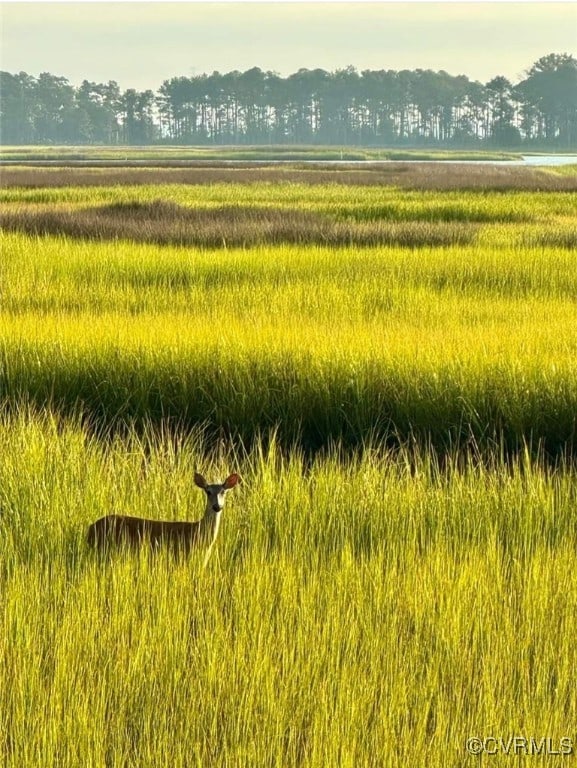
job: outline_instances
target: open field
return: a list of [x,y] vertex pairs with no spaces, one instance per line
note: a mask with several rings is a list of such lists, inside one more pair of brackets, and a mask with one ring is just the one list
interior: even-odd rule
[[519,158],[520,154],[500,151],[457,150],[453,151],[439,150],[394,149],[312,146],[301,145],[295,146],[272,145],[268,146],[159,146],[149,147],[104,147],[92,146],[72,147],[0,146],[0,160],[18,163],[38,163],[47,162],[65,165],[69,163],[117,163],[123,165],[131,163],[151,163],[165,165],[194,162],[247,161],[269,162],[274,161],[293,162],[306,161],[342,161],[423,160],[433,159],[444,160],[492,160],[499,161]]
[[[151,176],[119,182],[116,170],[52,169],[2,171],[0,285],[0,592],[4,609],[0,648],[0,761],[15,768],[104,766],[346,766],[478,766],[485,760],[466,753],[467,737],[551,739],[541,756],[491,755],[492,766],[533,761],[556,768],[576,759],[577,501],[577,302],[575,174],[525,170],[501,185],[490,169],[471,178],[428,170],[427,185],[343,180],[342,171],[314,171],[304,180],[295,168],[250,178],[217,177]],[[244,483],[230,494],[214,556],[203,571],[200,558],[120,552],[102,561],[85,547],[86,526],[109,511],[171,520],[199,518],[205,501],[191,482],[195,469],[214,479],[238,470]],[[562,739],[572,739],[573,757],[560,755]]]
[[371,436],[397,443],[415,438],[443,451],[473,440],[484,448],[500,444],[513,451],[529,443],[557,456],[574,450],[577,389],[574,360],[577,347],[574,197],[565,191],[537,192],[416,191],[392,188],[261,183],[257,184],[171,185],[100,187],[12,188],[4,190],[2,353],[1,392],[11,400],[52,405],[68,413],[80,410],[98,423],[169,420],[187,428],[201,422],[217,433],[241,439],[246,444],[274,427],[284,446],[296,443],[313,450],[339,441],[354,448]]
[[2,165],[0,176],[0,188],[23,187],[34,189],[61,187],[93,187],[163,185],[200,185],[231,184],[236,188],[240,185],[270,184],[281,185],[294,184],[316,186],[390,186],[419,190],[493,190],[516,191],[524,190],[575,191],[577,187],[577,173],[574,165],[547,167],[524,167],[496,164],[393,162],[384,164],[367,162],[334,165],[309,161],[300,163],[272,164],[254,162],[233,164],[216,161],[199,163],[188,161],[179,166],[166,167],[158,163],[143,161],[141,166],[124,163],[116,166],[88,162],[83,166],[79,163],[65,167],[58,165],[28,167],[23,165]]
[[[0,699],[3,763],[12,766],[140,765],[397,766],[412,764],[444,767],[478,765],[478,758],[466,756],[465,739],[470,736],[523,734],[550,737],[558,750],[561,737],[575,738],[575,617],[577,609],[576,480],[573,472],[552,473],[523,460],[511,470],[468,467],[438,474],[426,451],[415,467],[413,458],[366,452],[361,459],[324,458],[307,467],[295,452],[286,460],[277,451],[206,455],[203,441],[131,437],[105,444],[90,438],[77,424],[22,414],[0,424],[0,483],[3,512],[0,546],[0,576],[4,610]],[[104,564],[88,553],[82,536],[88,522],[111,510],[169,518],[198,515],[203,503],[190,475],[198,466],[221,476],[234,464],[245,481],[229,502],[215,555],[204,572],[195,558],[185,562],[120,553]],[[559,756],[540,757],[540,765],[565,765]]]

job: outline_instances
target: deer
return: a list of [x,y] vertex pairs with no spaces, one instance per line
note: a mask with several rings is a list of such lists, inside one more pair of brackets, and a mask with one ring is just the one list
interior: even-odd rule
[[206,547],[204,566],[207,563],[218,533],[221,515],[225,501],[225,494],[239,483],[240,477],[235,473],[229,475],[223,483],[209,484],[198,471],[194,476],[194,484],[206,492],[206,506],[204,516],[196,522],[180,521],[165,521],[113,514],[102,517],[89,526],[87,534],[87,541],[90,546],[101,551],[112,545],[126,544],[132,546],[139,547],[145,544],[156,546],[164,544],[187,552],[194,547]]

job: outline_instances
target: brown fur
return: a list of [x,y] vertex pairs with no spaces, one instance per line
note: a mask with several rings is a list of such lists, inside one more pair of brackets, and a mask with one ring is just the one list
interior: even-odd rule
[[202,475],[196,473],[194,479],[195,484],[207,493],[207,504],[204,515],[200,520],[192,522],[184,521],[162,521],[130,516],[112,514],[102,517],[90,525],[87,532],[87,543],[92,547],[99,550],[124,544],[139,547],[145,544],[153,546],[167,545],[187,551],[197,545],[205,546],[207,550],[207,558],[216,539],[220,523],[220,515],[223,509],[225,492],[233,488],[241,479],[237,474],[230,474],[222,484],[208,484]]

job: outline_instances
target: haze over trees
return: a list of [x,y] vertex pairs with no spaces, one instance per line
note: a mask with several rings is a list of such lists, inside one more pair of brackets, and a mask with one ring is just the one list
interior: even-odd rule
[[176,77],[164,81],[157,91],[121,90],[117,82],[96,83],[85,80],[76,88],[66,78],[42,72],[37,78],[27,73],[0,72],[0,143],[7,145],[46,144],[121,144],[138,145],[159,143],[190,144],[322,144],[379,146],[518,147],[570,150],[577,149],[577,59],[568,54],[550,54],[539,59],[516,85],[500,75],[484,85],[463,75],[453,76],[444,71],[408,70],[357,71],[353,66],[333,71],[301,69],[286,77],[259,69]]

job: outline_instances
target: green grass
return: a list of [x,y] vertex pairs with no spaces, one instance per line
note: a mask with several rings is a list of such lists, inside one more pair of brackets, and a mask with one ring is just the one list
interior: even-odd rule
[[201,210],[234,207],[246,209],[265,208],[320,213],[341,220],[349,218],[364,221],[386,220],[399,221],[455,221],[484,223],[538,221],[549,223],[562,217],[574,218],[574,194],[570,191],[558,190],[544,191],[526,190],[503,191],[457,189],[425,190],[399,189],[395,186],[352,186],[338,183],[313,185],[291,182],[286,183],[257,181],[251,185],[224,183],[194,185],[186,184],[159,184],[104,186],[47,185],[39,188],[23,188],[17,185],[0,190],[0,203],[4,205],[3,215],[9,217],[11,212],[32,207],[49,210],[78,210],[100,206],[145,206],[160,202]]
[[[542,238],[571,238],[566,196],[522,194],[516,203],[509,197],[482,198],[477,208],[495,219],[477,230],[474,244],[463,246],[456,240],[442,247],[325,247],[270,245],[249,248],[191,249],[116,241],[108,243],[6,234],[3,241],[0,393],[9,400],[51,404],[69,413],[81,410],[107,427],[124,421],[178,421],[183,427],[203,423],[214,432],[234,434],[247,444],[273,427],[286,447],[298,443],[311,451],[339,440],[354,448],[373,435],[394,442],[416,437],[443,451],[474,438],[481,446],[503,442],[510,451],[529,443],[555,454],[574,451],[577,382],[574,364],[577,342],[574,296],[577,289],[572,251],[564,241],[553,247]],[[422,198],[396,201],[391,193],[387,209],[410,210],[424,217],[440,204],[464,220],[475,203],[474,195],[464,196],[460,212],[455,201]],[[329,193],[324,201],[311,196],[308,208],[339,211]],[[521,225],[499,221],[502,203],[506,219],[514,211],[528,220]],[[207,190],[205,205],[222,202],[225,189]],[[356,219],[375,211],[362,198],[355,203]],[[292,206],[303,190],[287,192]]]
[[[61,186],[64,177],[39,176],[33,184],[3,187],[0,283],[0,764],[16,768],[95,766],[278,766],[282,768],[341,766],[459,768],[480,765],[466,750],[467,737],[550,739],[554,750],[565,737],[576,743],[577,485],[575,462],[577,331],[574,198],[563,189],[404,189],[386,185],[258,180],[246,183],[92,185]],[[238,470],[244,481],[229,497],[215,551],[205,570],[201,554],[177,560],[166,553],[118,551],[102,559],[86,548],[86,526],[108,512],[174,520],[198,520],[204,500],[191,481],[196,469],[212,480]],[[350,243],[319,244],[311,235],[317,223],[348,229]],[[362,242],[363,227],[376,226],[407,238],[373,245]],[[289,221],[296,241],[278,240],[266,223]],[[199,237],[217,222],[224,241],[213,247]],[[567,759],[551,753],[526,759],[559,768]],[[247,238],[241,247],[225,242],[241,224]],[[489,758],[497,766],[512,762],[502,752]],[[50,234],[36,224],[47,219],[55,225]]]
[[27,147],[5,146],[0,148],[0,159],[13,162],[34,161],[70,162],[113,161],[121,163],[139,162],[218,161],[230,161],[331,161],[418,160],[461,160],[466,161],[485,160],[508,160],[520,158],[519,153],[476,151],[414,150],[338,147],[308,146],[280,146],[223,146],[219,147],[193,146],[187,147],[169,146],[143,147]]
[[[464,750],[470,735],[544,734],[556,740],[574,734],[574,618],[577,607],[575,481],[573,473],[550,474],[525,458],[509,470],[497,464],[491,471],[471,465],[439,474],[427,455],[391,457],[371,450],[355,460],[332,455],[306,466],[296,453],[287,460],[276,451],[208,455],[200,438],[131,437],[106,446],[88,437],[77,424],[22,414],[0,424],[0,484],[3,504],[0,573],[4,616],[0,710],[6,728],[0,745],[7,765],[163,765],[394,766],[414,763],[445,767],[477,764]],[[231,496],[213,559],[204,572],[197,561],[174,562],[167,556],[120,554],[102,563],[86,551],[83,537],[88,522],[112,510],[166,518],[197,517],[203,504],[190,479],[195,466],[214,476],[233,466],[243,474],[243,486]]]

